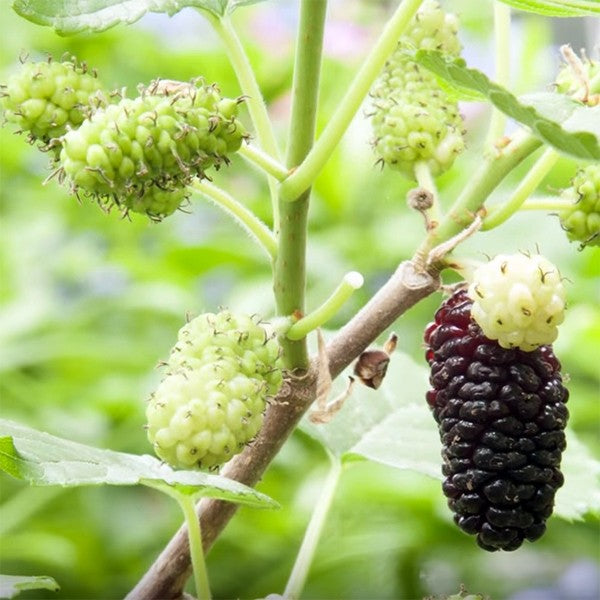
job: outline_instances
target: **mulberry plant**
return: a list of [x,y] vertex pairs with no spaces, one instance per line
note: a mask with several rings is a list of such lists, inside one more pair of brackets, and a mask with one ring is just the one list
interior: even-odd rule
[[[63,421],[49,418],[56,388],[44,382],[75,376],[78,393],[61,395],[61,417],[73,396],[81,408],[71,419],[110,407],[85,433],[133,446],[140,454],[97,449],[0,419],[1,471],[39,485],[145,485],[177,500],[186,522],[156,557],[139,556],[149,569],[136,584],[111,552],[128,524],[120,502],[101,516],[111,527],[110,568],[120,571],[95,595],[147,600],[187,597],[186,580],[193,574],[197,599],[212,598],[204,557],[235,513],[232,503],[267,508],[296,497],[303,509],[315,498],[305,536],[293,539],[305,512],[299,510],[291,528],[280,527],[290,510],[257,519],[242,511],[223,551],[211,555],[216,597],[264,598],[450,596],[459,586],[431,585],[430,557],[444,555],[468,588],[476,552],[495,573],[501,566],[492,551],[558,552],[555,537],[530,546],[562,518],[580,517],[598,508],[597,463],[573,430],[584,428],[595,376],[589,356],[597,306],[587,300],[598,247],[598,62],[562,46],[551,74],[540,68],[527,46],[511,65],[511,11],[521,9],[563,17],[593,15],[598,10],[588,0],[460,3],[462,31],[451,1],[397,0],[360,13],[376,18],[389,9],[369,49],[353,43],[354,56],[333,51],[327,59],[328,86],[321,82],[328,1],[300,0],[293,62],[259,36],[238,37],[249,0],[93,0],[12,0],[16,13],[65,35],[85,33],[85,38],[48,44],[56,52],[77,47],[78,58],[17,64],[2,89],[1,109],[8,128],[19,130],[45,155],[24,162],[11,143],[3,217],[10,223],[0,249],[15,246],[15,268],[0,255],[9,272],[2,336],[10,359],[3,368],[11,410],[53,429]],[[373,556],[355,573],[340,560],[343,586],[313,563],[329,549],[318,545],[330,513],[348,499],[335,491],[346,470],[366,461],[441,478],[441,490],[418,487],[419,512],[432,521],[425,534],[400,522],[404,497],[387,485],[385,507],[364,483],[387,476],[375,470],[357,488],[348,554],[366,555],[363,541],[385,535],[393,576],[369,577]],[[206,36],[202,43],[223,46],[188,58],[161,45],[170,28],[151,47],[122,29],[150,10],[159,20],[183,8],[203,14],[216,37]],[[107,233],[93,247],[93,265],[123,271],[126,284],[101,294],[78,251],[106,221]],[[427,323],[397,319],[439,290],[452,290],[425,331],[426,360],[417,365],[411,357],[422,352],[413,335]],[[483,28],[493,10],[494,29],[477,39],[493,44],[493,73],[473,68],[475,28]],[[269,11],[278,11],[273,45],[290,20],[289,8],[272,1],[249,11],[254,28]],[[153,517],[143,535],[162,536],[162,505],[135,501],[141,518]],[[274,478],[263,475],[296,430],[307,434],[286,450]],[[87,216],[72,198],[92,200],[110,215]],[[567,429],[569,393],[554,346],[570,372],[572,422]],[[291,565],[290,547],[300,547],[287,582],[272,564]],[[73,240],[77,260],[63,264],[62,240]],[[509,85],[520,80],[542,91],[522,96]],[[69,351],[44,353],[43,344],[65,341]],[[93,62],[116,90],[106,89],[87,64]],[[94,597],[93,578],[84,578],[80,596]],[[397,551],[397,532],[407,535],[411,552]],[[313,465],[326,454],[330,463],[325,479]],[[116,25],[115,33],[102,38],[102,53],[92,35]],[[69,203],[65,219],[51,217],[61,202]],[[19,527],[20,493],[9,506]],[[56,203],[38,203],[37,185]],[[133,383],[126,391],[120,386],[125,368]],[[176,331],[186,309],[196,316]],[[234,222],[218,221],[210,217],[213,208]],[[330,527],[328,543],[346,542]],[[247,547],[255,549],[252,568],[245,563]],[[172,348],[156,373],[152,362]],[[55,304],[61,317],[43,320]],[[428,508],[446,500],[448,505],[436,514]],[[74,522],[84,502],[69,507]],[[252,65],[261,64],[263,90]],[[461,590],[456,597],[486,597]],[[466,555],[449,551],[463,542]],[[509,583],[493,597],[510,595]],[[457,523],[438,535],[444,521]],[[54,225],[62,235],[44,235]],[[51,39],[36,35],[36,46]]]

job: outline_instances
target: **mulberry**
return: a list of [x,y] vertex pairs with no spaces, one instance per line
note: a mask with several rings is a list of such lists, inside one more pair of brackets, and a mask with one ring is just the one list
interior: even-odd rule
[[371,90],[372,104],[372,127],[375,138],[373,144],[375,152],[383,163],[401,172],[409,178],[415,179],[414,167],[417,162],[425,162],[434,176],[440,174],[452,166],[455,158],[464,148],[462,133],[463,125],[457,104],[438,86],[435,76],[405,55],[407,48],[436,49],[452,55],[460,54],[460,44],[457,37],[457,22],[454,15],[444,14],[438,3],[427,0],[422,6],[408,29],[408,33],[402,37],[395,52],[387,61],[383,71]]
[[568,392],[561,382],[560,365],[550,346],[542,346],[529,353],[516,348],[506,349],[487,337],[471,316],[472,302],[465,291],[459,291],[443,303],[425,332],[426,358],[431,368],[430,383],[432,387],[425,396],[438,425],[442,446],[443,468],[443,491],[454,514],[454,520],[463,531],[477,536],[478,545],[488,551],[517,549],[525,539],[533,541],[543,536],[546,521],[552,512],[556,490],[564,483],[560,468],[561,456],[566,445],[564,430],[568,417],[567,402]]
[[600,246],[600,165],[594,164],[587,167],[579,169],[572,181],[572,186],[563,192],[563,197],[573,202],[572,207],[562,212],[560,218],[562,227],[566,230],[569,240],[581,242],[581,246]]
[[467,295],[473,300],[472,316],[488,338],[495,340],[504,348],[516,347],[529,352],[542,345],[554,342],[558,334],[557,326],[564,321],[565,299],[565,291],[559,271],[556,267],[541,255],[516,255],[499,255],[476,270]]
[[152,397],[147,409],[148,437],[158,456],[172,465],[181,468],[213,468],[227,461],[255,437],[262,424],[264,411],[269,397],[276,394],[282,384],[282,375],[279,366],[279,345],[262,326],[249,317],[224,311],[217,314],[207,313],[196,318],[182,328],[167,363],[169,372]]
[[209,167],[217,168],[229,162],[228,156],[237,151],[246,135],[245,129],[236,117],[238,102],[222,98],[215,86],[199,86],[175,82],[156,82],[134,99],[123,98],[117,103],[98,110],[77,129],[66,133],[61,139],[63,147],[60,157],[62,166],[59,176],[61,181],[66,179],[74,192],[94,197],[102,202],[113,201],[118,205],[127,203],[127,198],[157,198],[156,190],[147,195],[148,189],[154,187],[165,192],[181,190],[196,177],[204,178]]
[[102,87],[94,73],[89,71],[85,65],[70,61],[61,62],[47,61],[48,62],[27,63],[23,65],[19,72],[13,75],[4,86],[2,104],[7,121],[14,123],[24,131],[29,133],[30,142],[40,141],[46,144],[52,139],[64,135],[68,128],[77,128],[90,113],[91,109],[106,103],[101,92]]

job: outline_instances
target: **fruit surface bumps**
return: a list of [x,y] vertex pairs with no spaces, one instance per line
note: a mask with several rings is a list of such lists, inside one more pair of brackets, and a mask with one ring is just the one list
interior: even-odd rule
[[2,102],[6,120],[19,126],[23,131],[28,132],[32,141],[40,140],[45,143],[64,134],[68,127],[75,128],[83,122],[94,101],[102,104],[102,98],[99,94],[101,85],[95,76],[82,65],[67,61],[63,62],[45,61],[47,62],[27,63],[7,81]]
[[276,394],[282,384],[282,375],[279,366],[279,346],[262,325],[250,317],[223,311],[217,314],[205,313],[192,320],[179,331],[178,340],[167,362],[168,373],[152,396],[146,412],[148,421],[148,437],[158,456],[173,466],[181,468],[212,468],[226,462],[256,436],[263,422],[263,415],[268,399]]
[[504,348],[518,347],[522,350],[529,351],[554,342],[558,334],[557,326],[563,322],[565,307],[565,290],[558,268],[541,255],[514,254],[516,255],[498,255],[475,270],[468,294],[473,301],[472,316],[488,338],[495,340]]
[[563,192],[563,197],[572,202],[572,207],[562,212],[560,218],[561,224],[567,233],[569,240],[580,242],[582,246],[600,246],[600,165],[594,164],[578,170],[572,181],[572,186]]
[[187,201],[189,196],[188,192],[184,189],[178,189],[170,191],[161,189],[154,185],[139,189],[130,195],[118,200],[122,209],[126,212],[130,211],[142,214],[146,214],[150,219],[158,222],[165,217],[170,215]]
[[556,490],[564,484],[560,466],[562,452],[566,446],[564,430],[568,417],[567,402],[568,392],[561,382],[560,364],[549,345],[530,352],[502,348],[497,342],[486,337],[471,315],[472,300],[462,289],[444,302],[425,332],[426,358],[431,368],[430,387],[426,397],[438,425],[442,446],[443,490],[458,526],[467,533],[477,536],[477,542],[485,550],[516,550],[524,540],[534,541],[543,535],[546,521],[552,512]]
[[69,132],[62,138],[61,162],[62,166],[61,179],[67,180],[73,191],[100,199],[113,199],[119,205],[128,197],[145,198],[147,188],[155,187],[167,192],[185,188],[195,177],[204,178],[207,169],[229,163],[228,156],[239,149],[246,134],[245,129],[236,117],[238,104],[236,100],[222,99],[216,86],[196,85],[173,82],[155,82],[135,99],[123,98],[117,103],[98,110],[77,129]]
[[454,15],[444,13],[437,2],[427,0],[415,16],[393,55],[389,58],[381,74],[371,90],[372,108],[371,114],[374,137],[374,150],[381,161],[414,180],[414,167],[417,162],[425,162],[434,176],[452,167],[455,157],[465,148],[462,133],[463,125],[457,103],[450,100],[437,83],[434,75],[403,54],[406,49],[436,49],[448,54],[458,56],[461,48],[457,36],[457,21]]

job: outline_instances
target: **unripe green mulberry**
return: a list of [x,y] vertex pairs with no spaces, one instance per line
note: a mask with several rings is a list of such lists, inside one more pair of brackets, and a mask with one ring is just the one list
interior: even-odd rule
[[64,134],[68,128],[78,127],[90,112],[92,106],[104,103],[101,93],[101,85],[94,74],[89,72],[84,65],[79,65],[74,62],[47,62],[25,63],[20,70],[10,78],[5,87],[2,102],[6,120],[19,126],[23,131],[28,132],[31,141],[41,141],[45,143]]
[[249,317],[224,311],[217,314],[202,314],[180,329],[178,341],[171,353],[167,366],[171,370],[153,395],[147,410],[148,436],[158,456],[173,466],[183,468],[211,468],[226,462],[256,436],[262,424],[264,412],[268,398],[276,394],[283,382],[279,361],[279,346],[264,327]]
[[387,61],[383,71],[371,90],[372,104],[372,125],[375,138],[373,143],[374,149],[380,160],[410,178],[415,179],[414,168],[417,162],[425,162],[434,176],[442,173],[451,167],[457,155],[464,149],[463,126],[457,103],[451,100],[437,83],[434,75],[406,56],[403,51],[410,48],[436,49],[452,55],[460,54],[460,44],[457,37],[457,23],[454,15],[445,15],[437,2],[426,1],[414,18],[405,35],[400,39],[397,50]]
[[574,205],[560,214],[561,226],[567,231],[568,238],[572,241],[579,241],[583,247],[587,245],[594,246],[600,246],[600,165],[594,164],[579,170],[572,181],[572,186],[563,192],[563,197],[572,201]]
[[543,345],[548,345],[556,340],[558,333],[557,326],[564,321],[565,299],[565,291],[560,274],[556,266],[540,255],[526,256],[522,254],[499,255],[489,262],[480,266],[475,272],[467,294],[473,301],[471,316],[481,328],[487,338],[497,341],[502,348],[518,348],[528,353]]
[[236,117],[237,105],[224,104],[216,87],[185,84],[177,82],[157,82],[135,99],[122,98],[120,102],[98,110],[76,130],[70,131],[61,138],[63,146],[60,157],[62,165],[61,180],[66,179],[75,193],[80,193],[100,199],[113,199],[117,204],[126,203],[125,198],[143,197],[149,187],[154,186],[166,192],[183,189],[195,177],[204,178],[206,170],[228,162],[228,156],[238,150],[247,133]]

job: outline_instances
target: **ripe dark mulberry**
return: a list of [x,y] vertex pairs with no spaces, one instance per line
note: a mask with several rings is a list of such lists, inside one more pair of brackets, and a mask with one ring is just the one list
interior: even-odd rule
[[442,486],[457,525],[466,532],[477,536],[478,545],[488,551],[517,549],[525,539],[533,541],[544,535],[546,519],[552,514],[555,494],[564,482],[560,467],[561,455],[566,446],[564,429],[568,418],[567,402],[568,392],[561,382],[560,365],[550,346],[542,346],[530,352],[514,348],[506,349],[486,337],[471,316],[472,299],[462,289],[444,302],[425,331],[426,359],[431,367],[430,388],[426,397],[439,428],[442,448],[444,482]]

